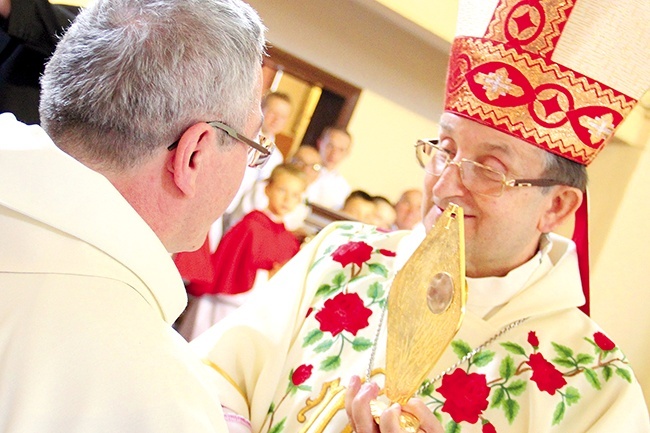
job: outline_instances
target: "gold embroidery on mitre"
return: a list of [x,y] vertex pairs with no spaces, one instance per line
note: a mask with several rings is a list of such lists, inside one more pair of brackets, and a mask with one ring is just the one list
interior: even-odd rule
[[592,143],[596,143],[611,136],[614,130],[613,117],[610,113],[599,117],[580,116],[580,124],[590,131]]
[[561,30],[564,25],[571,10],[575,4],[575,0],[550,1],[531,0],[501,0],[497,6],[492,20],[484,37],[491,40],[506,43],[516,44],[526,51],[533,52],[542,57],[548,56],[552,53],[561,34]]
[[501,68],[488,74],[480,73],[476,75],[475,80],[477,83],[482,85],[489,100],[494,100],[501,96],[509,95],[516,96],[521,96],[523,92],[522,88],[513,84],[505,68]]
[[[520,138],[539,147],[586,165],[593,160],[604,144],[635,104],[635,100],[576,72],[537,56],[484,39],[465,37],[455,39],[452,46],[445,104],[445,110],[476,119],[480,122]],[[455,64],[467,65],[462,68],[453,68]]]

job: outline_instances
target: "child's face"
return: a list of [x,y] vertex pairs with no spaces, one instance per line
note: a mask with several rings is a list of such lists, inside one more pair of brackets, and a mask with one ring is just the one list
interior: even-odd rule
[[294,210],[301,201],[305,188],[305,182],[302,180],[292,175],[284,173],[280,173],[273,182],[269,183],[265,189],[266,194],[269,200],[268,210],[277,216],[282,217]]

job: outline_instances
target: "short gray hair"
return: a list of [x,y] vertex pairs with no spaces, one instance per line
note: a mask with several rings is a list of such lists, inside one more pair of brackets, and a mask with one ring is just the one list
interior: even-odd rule
[[[577,188],[584,192],[587,188],[588,178],[587,172],[585,166],[561,156],[549,152],[545,152],[546,156],[545,161],[545,168],[544,177],[546,178],[555,180],[562,185],[566,185]],[[550,187],[544,189],[549,191]]]
[[60,42],[41,79],[42,90],[40,112],[43,127],[63,150],[80,159],[118,169],[133,167],[164,145],[169,145],[179,137],[186,128],[199,121],[219,120],[241,130],[250,115],[250,108],[255,102],[260,67],[265,51],[265,29],[256,12],[242,0],[97,0],[80,13]]

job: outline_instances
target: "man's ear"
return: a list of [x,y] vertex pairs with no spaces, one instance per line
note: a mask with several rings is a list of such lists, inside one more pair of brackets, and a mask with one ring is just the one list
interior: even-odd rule
[[576,212],[583,200],[583,192],[577,188],[563,185],[554,187],[553,191],[549,193],[549,205],[540,219],[538,229],[543,233],[549,233],[561,225]]
[[196,192],[197,179],[202,168],[206,160],[208,146],[212,145],[211,135],[215,132],[207,123],[197,123],[187,128],[180,138],[177,147],[171,151],[172,154],[168,160],[168,169],[172,174],[174,183],[183,194],[189,196],[193,196]]

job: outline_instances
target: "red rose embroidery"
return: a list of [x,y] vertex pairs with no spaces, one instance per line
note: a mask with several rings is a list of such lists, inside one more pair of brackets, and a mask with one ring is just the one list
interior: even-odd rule
[[351,263],[355,264],[359,267],[361,267],[363,263],[370,259],[373,248],[365,242],[350,242],[340,246],[332,253],[333,260],[340,263],[344,267]]
[[539,347],[539,341],[534,331],[530,331],[528,334],[528,336],[527,340],[529,344],[535,348]]
[[489,423],[483,424],[482,429],[482,433],[496,433],[496,429],[495,428],[492,424],[488,422]]
[[372,311],[366,307],[357,293],[339,293],[334,298],[327,300],[324,304],[323,309],[314,316],[320,324],[320,330],[324,332],[330,332],[334,337],[345,330],[355,335],[359,330],[368,326],[368,319],[371,315]]
[[380,248],[379,253],[387,257],[394,257],[396,256],[396,252],[391,251],[386,249],[381,249]]
[[561,372],[556,369],[552,364],[545,359],[541,353],[535,353],[530,356],[528,363],[533,371],[531,378],[531,380],[535,382],[540,391],[545,391],[554,396],[556,390],[561,388],[567,383]]
[[452,374],[443,376],[442,384],[437,390],[446,400],[441,410],[448,413],[456,423],[464,421],[474,424],[478,421],[478,417],[488,406],[488,397],[490,390],[487,385],[485,375],[474,373],[467,374],[463,369],[456,369]]
[[613,342],[606,336],[601,332],[596,332],[594,335],[594,340],[595,342],[601,350],[605,351],[609,351],[613,350],[616,346],[614,342]]
[[295,369],[292,375],[291,380],[294,386],[298,386],[302,384],[309,379],[312,373],[313,366],[304,364]]

